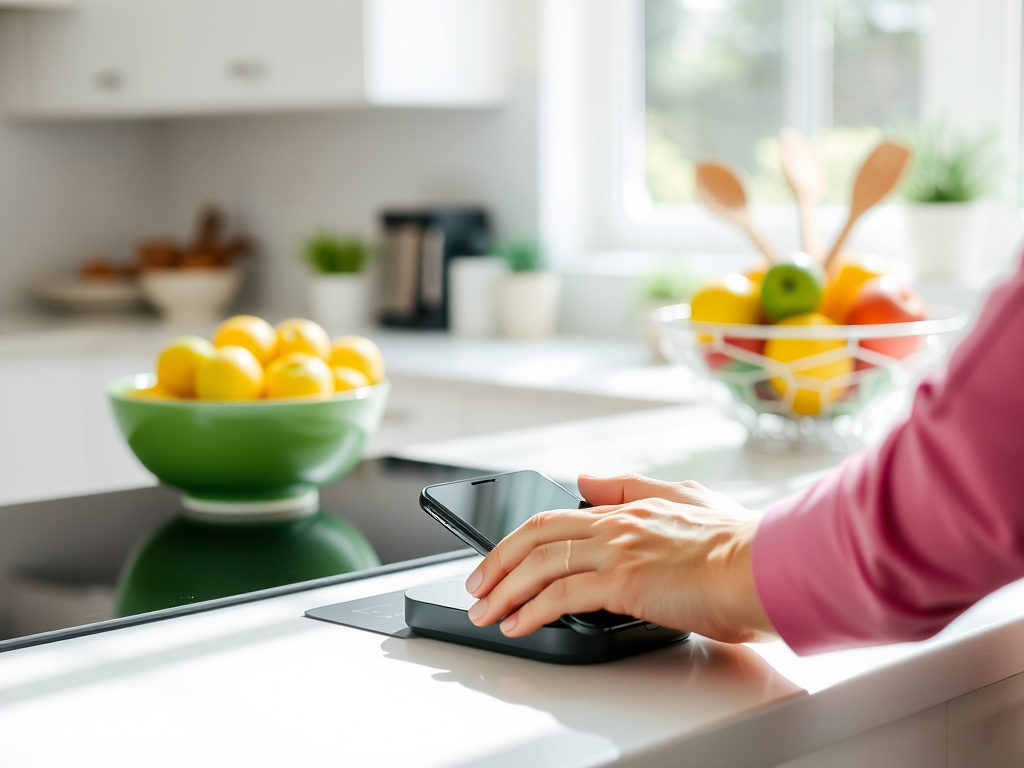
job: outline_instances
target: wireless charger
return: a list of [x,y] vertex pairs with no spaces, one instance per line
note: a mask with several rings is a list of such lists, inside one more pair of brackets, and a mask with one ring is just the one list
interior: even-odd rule
[[560,621],[547,625],[522,638],[506,638],[496,624],[479,628],[469,620],[467,613],[476,600],[464,588],[465,577],[458,577],[411,588],[405,592],[405,622],[414,632],[427,637],[540,661],[563,664],[589,664],[605,662],[649,651],[686,639],[690,634],[648,623],[640,623],[598,635],[584,635]]

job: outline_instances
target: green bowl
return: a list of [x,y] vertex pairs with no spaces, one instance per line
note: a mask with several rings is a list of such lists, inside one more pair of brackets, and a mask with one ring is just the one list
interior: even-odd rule
[[155,377],[151,374],[114,379],[106,387],[118,426],[140,462],[162,482],[181,489],[191,496],[230,500],[255,500],[290,496],[314,486],[326,485],[348,472],[359,462],[364,446],[380,425],[390,387],[389,381],[337,395],[330,399],[289,399],[236,402],[143,399],[131,396],[134,390],[152,385]]

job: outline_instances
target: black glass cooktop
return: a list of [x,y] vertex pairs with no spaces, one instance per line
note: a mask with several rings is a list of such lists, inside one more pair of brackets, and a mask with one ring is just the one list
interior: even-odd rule
[[[0,507],[0,651],[257,598],[276,592],[295,591],[323,584],[326,580],[292,582],[258,592],[244,592],[215,600],[182,605],[175,608],[114,619],[116,586],[130,554],[181,514],[180,493],[164,486]],[[367,459],[343,479],[320,490],[320,509],[357,527],[375,549],[382,567],[332,578],[339,581],[406,567],[409,561],[423,558],[446,559],[466,552],[464,545],[420,510],[418,492],[426,485],[476,476],[484,471],[393,458]]]

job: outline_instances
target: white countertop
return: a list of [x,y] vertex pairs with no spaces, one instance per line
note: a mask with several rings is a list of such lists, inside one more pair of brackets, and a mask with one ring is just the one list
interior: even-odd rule
[[[305,619],[307,608],[393,591],[430,580],[468,573],[475,561],[467,559],[341,584],[91,636],[0,654],[0,765],[145,765],[584,766],[615,762],[649,765],[713,765],[771,765],[1024,671],[1024,584],[1015,584],[988,598],[932,641],[798,658],[780,642],[759,646],[727,646],[696,637],[682,645],[629,660],[591,667],[558,667],[420,638],[398,639]],[[674,408],[419,447],[408,456],[485,464],[494,468],[531,467],[567,478],[582,468],[594,472],[644,471],[666,479],[692,477],[758,506],[813,479],[834,457],[760,455],[742,448],[742,434],[714,412],[700,407]]]

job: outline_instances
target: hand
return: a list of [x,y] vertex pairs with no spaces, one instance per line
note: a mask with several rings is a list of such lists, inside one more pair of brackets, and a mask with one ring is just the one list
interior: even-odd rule
[[578,510],[558,510],[537,514],[500,542],[468,578],[465,587],[478,601],[468,613],[475,625],[486,626],[504,618],[499,628],[509,638],[526,635],[566,614],[605,610],[728,642],[746,642],[775,636],[757,596],[751,568],[751,548],[758,519],[733,501],[694,482],[668,483],[637,476],[602,478],[580,475],[579,488],[593,508]]

